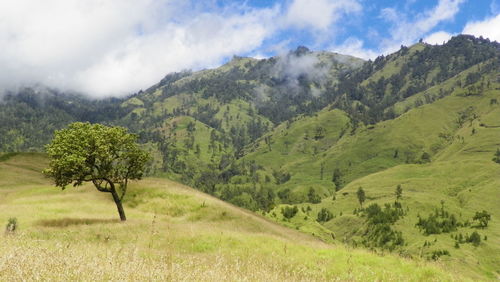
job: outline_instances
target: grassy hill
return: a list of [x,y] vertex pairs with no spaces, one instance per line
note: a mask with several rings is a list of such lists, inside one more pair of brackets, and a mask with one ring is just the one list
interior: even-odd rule
[[77,189],[69,188],[63,191],[53,187],[39,172],[47,163],[45,156],[38,154],[1,155],[0,170],[0,222],[6,223],[8,218],[17,217],[19,229],[13,234],[0,236],[0,280],[45,280],[49,279],[66,280],[150,280],[266,280],[400,280],[451,280],[460,278],[422,261],[412,261],[390,255],[381,256],[365,251],[347,248],[340,245],[329,245],[307,235],[275,224],[260,216],[233,206],[190,188],[177,183],[162,179],[149,178],[132,184],[126,202],[126,210],[130,219],[123,224],[118,221],[114,205],[106,194],[97,192],[92,186],[86,185]]
[[[302,46],[284,55],[261,60],[236,57],[224,66],[210,70],[169,74],[157,84],[128,98],[94,101],[49,91],[41,96],[38,89],[24,89],[17,95],[8,95],[0,106],[0,151],[40,151],[55,129],[77,120],[124,126],[138,135],[140,143],[154,156],[147,168],[148,175],[178,181],[232,204],[257,212],[260,216],[244,211],[173,182],[152,178],[133,185],[126,203],[132,219],[123,226],[112,220],[114,209],[107,198],[88,186],[78,190],[56,191],[38,174],[45,161],[41,155],[5,154],[0,156],[1,207],[14,212],[0,215],[0,221],[16,215],[20,221],[22,235],[29,243],[69,241],[74,231],[101,252],[98,256],[109,257],[106,249],[96,245],[114,238],[139,259],[148,259],[153,266],[168,260],[171,266],[188,272],[184,253],[201,262],[222,260],[241,266],[249,278],[259,267],[237,262],[242,258],[254,258],[279,270],[262,265],[263,273],[276,279],[311,279],[348,279],[353,272],[345,265],[337,273],[334,254],[347,253],[352,247],[369,249],[367,254],[391,252],[417,261],[430,260],[461,276],[473,279],[498,279],[500,261],[499,188],[500,166],[491,160],[500,145],[500,55],[500,44],[461,34],[442,45],[417,44],[367,62],[352,57],[326,52],[313,52]],[[481,227],[474,216],[483,210],[491,216],[488,227]],[[306,264],[302,258],[324,253],[325,264]],[[367,279],[396,279],[400,276],[383,276],[381,263]],[[221,275],[205,266],[200,275]],[[398,200],[394,194],[399,185],[404,195]],[[171,256],[149,251],[164,248]],[[304,270],[286,276],[285,272],[295,268]],[[164,273],[156,269],[148,268],[151,273]],[[271,221],[296,231],[274,225]],[[39,209],[32,215],[30,208]],[[122,234],[112,238],[111,233]]]
[[[480,124],[488,126],[482,119],[486,119],[493,124],[498,106],[495,101],[498,100],[500,84],[496,83],[497,71],[484,76],[482,82],[470,85],[478,88],[488,80],[489,87],[474,95],[467,95],[464,89],[454,87],[480,66],[474,66],[436,86],[403,100],[395,105],[397,109],[405,107],[407,113],[401,112],[402,116],[370,125],[354,125],[353,119],[344,112],[337,109],[326,108],[311,117],[300,117],[277,127],[268,135],[273,144],[269,147],[262,138],[244,158],[255,160],[262,164],[275,168],[284,166],[298,176],[293,178],[304,180],[308,176],[320,180],[323,166],[323,179],[331,180],[333,171],[337,168],[341,170],[344,183],[348,183],[354,179],[400,164],[422,162],[421,156],[426,152],[431,157],[453,144],[458,144],[452,140],[467,135],[465,130],[479,132]],[[449,95],[426,105],[423,101],[415,105],[415,101],[426,95],[433,95],[439,92],[450,92]],[[319,128],[324,133],[317,137]],[[476,135],[478,142],[483,138]],[[489,152],[496,149],[490,146]],[[318,185],[324,182],[316,181]]]
[[[355,211],[360,208],[357,197],[357,190],[362,186],[367,198],[364,207],[376,203],[383,207],[387,203],[392,204],[395,200],[395,188],[400,184],[405,192],[401,203],[406,211],[405,216],[394,224],[394,230],[401,232],[406,243],[399,249],[400,253],[414,257],[431,257],[437,251],[446,250],[451,254],[437,258],[455,271],[479,278],[498,279],[498,266],[500,262],[500,225],[496,222],[500,215],[498,200],[500,196],[500,165],[492,161],[495,152],[500,146],[500,108],[496,102],[500,95],[500,84],[496,83],[497,72],[483,78],[492,81],[489,88],[476,95],[465,94],[463,89],[457,88],[448,96],[429,104],[416,107],[394,119],[357,129],[353,134],[345,134],[335,142],[331,142],[346,125],[345,117],[336,110],[319,113],[313,120],[322,120],[323,117],[337,115],[336,121],[325,126],[326,136],[320,140],[295,138],[296,142],[302,142],[322,149],[322,141],[331,145],[315,154],[311,152],[279,155],[284,148],[283,143],[287,136],[303,136],[307,134],[300,121],[290,124],[288,131],[277,129],[272,136],[276,141],[274,150],[270,151],[263,146],[247,156],[276,167],[283,167],[292,173],[291,180],[280,186],[280,189],[296,189],[295,195],[282,201],[297,204],[299,211],[291,220],[284,218],[280,209],[288,205],[281,205],[269,212],[267,216],[285,225],[326,239],[333,233],[337,239],[357,245],[366,240],[367,225],[366,214]],[[423,219],[441,208],[443,201],[446,212],[456,216],[459,222],[471,222],[475,213],[486,209],[493,218],[488,228],[477,228],[473,224],[458,228],[451,232],[427,235],[415,226],[420,215]],[[455,236],[465,236],[478,231],[482,239],[480,245],[460,244],[457,249]],[[336,167],[341,169],[343,180],[348,184],[339,191],[334,192],[335,186],[332,182],[332,172]],[[307,191],[314,188],[324,196],[321,203],[313,204],[307,197]],[[324,207],[334,216],[321,224],[317,222],[317,215]],[[465,71],[441,86],[454,85],[465,78],[469,71]],[[307,130],[315,129],[316,123],[309,120]],[[322,168],[326,172],[323,181],[320,174]]]

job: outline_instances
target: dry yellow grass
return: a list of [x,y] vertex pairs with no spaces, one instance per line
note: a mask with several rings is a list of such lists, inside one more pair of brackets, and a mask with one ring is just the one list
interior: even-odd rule
[[[162,179],[148,179],[134,183],[130,187],[126,209],[129,220],[124,223],[118,222],[116,209],[109,195],[98,192],[89,185],[77,189],[69,188],[63,191],[51,186],[31,165],[27,157],[0,164],[0,177],[9,177],[8,185],[0,185],[0,222],[3,228],[9,217],[18,217],[19,227],[15,234],[5,235],[0,233],[0,281],[73,281],[263,281],[364,281],[368,280],[401,281],[461,280],[437,266],[421,261],[412,261],[392,255],[380,256],[366,251],[349,249],[341,245],[332,245],[321,242],[315,238],[275,224],[260,216],[233,206],[185,186]],[[16,179],[20,174],[26,177]]]
[[[342,249],[336,250],[327,248],[323,249],[309,250],[290,244],[288,251],[285,243],[280,249],[267,253],[261,253],[257,250],[247,249],[244,242],[233,247],[238,250],[219,249],[212,252],[193,252],[187,249],[180,249],[171,242],[172,246],[150,249],[146,246],[116,242],[105,237],[99,242],[69,242],[53,240],[34,240],[23,235],[4,237],[0,249],[0,281],[23,281],[48,280],[67,281],[71,280],[88,281],[92,280],[135,281],[256,281],[360,281],[372,280],[393,281],[453,280],[451,275],[443,275],[442,271],[424,264],[418,269],[418,264],[390,257],[386,259],[358,251],[350,253]],[[266,244],[266,240],[262,240],[259,244]],[[271,244],[279,243],[271,240]]]

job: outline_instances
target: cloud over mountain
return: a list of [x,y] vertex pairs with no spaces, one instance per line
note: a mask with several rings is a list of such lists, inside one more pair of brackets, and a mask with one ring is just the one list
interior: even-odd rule
[[107,1],[50,0],[43,1],[20,0],[15,2],[3,1],[0,5],[0,46],[2,50],[0,54],[0,84],[2,88],[14,87],[25,83],[37,82],[64,89],[76,89],[94,96],[120,95],[146,87],[156,82],[168,72],[189,68],[207,67],[217,65],[225,57],[250,51],[261,45],[263,40],[272,33],[273,29],[269,28],[271,19],[276,16],[277,10],[273,8],[210,11],[205,9],[197,10],[197,5],[177,4],[172,1],[113,0]]
[[[220,65],[233,55],[241,55],[267,57],[303,44],[316,49],[327,49],[364,58],[373,58],[380,54],[395,51],[401,44],[410,45],[420,38],[426,38],[427,42],[438,43],[459,31],[496,40],[500,39],[498,30],[500,15],[490,15],[463,24],[457,32],[440,28],[442,24],[452,22],[467,0],[440,0],[433,6],[426,6],[416,12],[404,10],[399,6],[387,7],[387,3],[375,1],[371,4],[356,0],[278,0],[257,5],[245,0],[225,1],[131,0],[48,0],[44,1],[28,0],[0,1],[0,91],[23,85],[38,83],[65,90],[74,90],[96,97],[125,95],[146,88],[160,80],[166,73],[188,69],[201,69]],[[379,14],[374,19],[368,14]],[[407,5],[415,5],[416,1],[411,1]],[[494,5],[488,10],[495,11]]]

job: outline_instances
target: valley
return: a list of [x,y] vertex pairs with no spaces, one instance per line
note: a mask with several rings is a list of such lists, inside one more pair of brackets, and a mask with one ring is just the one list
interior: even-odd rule
[[[28,87],[5,96],[0,104],[0,184],[0,224],[15,216],[19,223],[19,235],[1,237],[0,251],[9,255],[0,256],[0,277],[26,277],[31,268],[43,280],[99,277],[103,280],[142,280],[149,276],[159,280],[216,280],[219,276],[232,280],[391,280],[494,280],[499,278],[500,252],[500,168],[498,152],[500,139],[500,44],[484,39],[460,34],[441,46],[418,43],[372,61],[300,47],[283,55],[264,59],[236,57],[220,68],[169,74],[156,85],[127,97],[96,100],[43,87]],[[41,173],[48,161],[43,152],[55,132],[75,120],[124,127],[138,136],[141,146],[153,156],[146,167],[147,178],[132,184],[124,202],[131,219],[122,224],[114,220],[115,210],[110,200],[89,185],[58,191]],[[66,274],[63,278],[42,270],[45,261]],[[93,261],[113,261],[108,265],[92,266]],[[490,216],[485,225],[481,220],[482,212]]]
[[115,216],[116,210],[109,195],[99,193],[90,185],[62,191],[54,188],[40,172],[47,164],[46,156],[39,154],[19,154],[0,161],[0,222],[7,222],[9,217],[17,217],[18,231],[14,234],[0,236],[0,280],[23,280],[27,278],[35,280],[202,280],[210,281],[229,280],[261,280],[274,281],[293,280],[387,280],[450,280],[458,277],[423,260],[417,261],[403,259],[390,254],[380,256],[370,252],[346,247],[341,244],[327,244],[313,237],[276,224],[260,216],[229,204],[181,184],[158,178],[148,178],[132,184],[125,205],[130,219],[122,224]]

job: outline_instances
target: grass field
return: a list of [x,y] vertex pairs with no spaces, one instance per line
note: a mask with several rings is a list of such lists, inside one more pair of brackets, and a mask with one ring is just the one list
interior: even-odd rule
[[[326,197],[318,204],[298,203],[299,213],[290,220],[283,220],[279,206],[266,215],[270,218],[287,226],[327,239],[333,234],[338,239],[360,241],[359,231],[364,227],[364,219],[353,214],[353,210],[360,207],[356,194],[357,188],[362,187],[367,195],[365,207],[373,203],[383,204],[394,202],[396,185],[402,185],[404,192],[402,203],[408,210],[407,216],[396,224],[395,229],[402,232],[408,245],[402,249],[405,253],[414,257],[425,257],[438,250],[448,250],[451,255],[439,259],[447,268],[475,279],[498,279],[500,274],[500,204],[500,166],[491,160],[500,145],[500,107],[494,102],[500,95],[498,82],[480,95],[464,96],[460,89],[450,95],[433,103],[414,108],[395,119],[381,122],[373,126],[359,129],[352,135],[346,134],[340,140],[335,138],[345,122],[341,115],[334,116],[336,111],[324,111],[306,121],[307,127],[299,121],[292,124],[288,130],[277,129],[273,136],[276,141],[272,152],[262,147],[247,157],[278,168],[282,165],[292,173],[292,179],[282,186],[300,191],[303,196],[310,187],[322,192],[331,191],[336,187],[331,181],[333,168],[338,167],[343,171],[348,184],[341,190]],[[447,211],[456,215],[462,221],[471,220],[475,213],[484,210],[488,211],[492,216],[491,224],[485,229],[470,227],[462,228],[450,233],[426,236],[415,227],[419,215],[425,217],[441,207],[442,200]],[[285,150],[284,141],[288,137],[315,147],[321,148],[317,154],[307,153],[279,154]],[[317,141],[298,138],[315,127],[318,122],[325,121],[329,117],[333,118],[326,127],[327,137]],[[484,238],[478,247],[463,243],[459,249],[455,249],[453,235],[470,234],[476,231]],[[324,207],[334,214],[333,219],[322,225],[316,222],[317,213]],[[427,162],[418,160],[425,151],[431,156]],[[333,143],[325,150],[321,150],[322,143]],[[324,178],[320,178],[321,164],[325,167]],[[467,116],[465,120],[458,122],[461,115]],[[422,247],[426,242],[432,242],[431,246]],[[309,212],[303,212],[308,206],[313,210]]]
[[119,222],[115,207],[109,195],[98,192],[89,185],[62,191],[54,187],[39,173],[47,164],[45,156],[37,154],[0,155],[0,222],[5,225],[10,217],[17,217],[19,229],[13,234],[0,234],[0,281],[36,280],[125,280],[129,281],[146,280],[195,280],[218,281],[224,280],[253,281],[319,281],[350,280],[359,281],[374,280],[395,281],[464,280],[465,278],[445,271],[437,264],[431,264],[420,259],[410,260],[391,255],[378,255],[370,252],[345,247],[341,244],[327,244],[313,237],[276,224],[256,214],[237,208],[185,186],[167,180],[150,178],[131,184],[125,207],[129,220],[124,223]]

